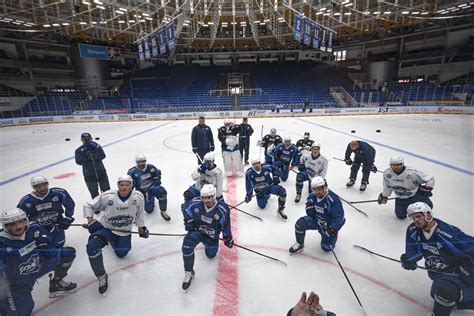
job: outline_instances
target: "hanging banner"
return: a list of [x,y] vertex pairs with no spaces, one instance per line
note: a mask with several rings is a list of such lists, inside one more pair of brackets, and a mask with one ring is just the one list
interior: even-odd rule
[[145,36],[143,39],[144,47],[144,51],[145,59],[147,59],[147,60],[151,58],[150,54],[149,43],[148,36]]
[[328,32],[329,34],[328,33],[327,49],[328,52],[332,52],[332,48],[333,34],[332,32]]
[[159,51],[160,54],[165,54],[166,52],[165,32],[165,30],[166,29],[162,28],[157,31],[157,36]]
[[310,46],[311,44],[311,34],[314,27],[313,23],[311,21],[307,20],[305,20],[304,27],[304,34],[303,38],[304,42],[305,45]]
[[320,50],[325,51],[326,51],[326,34],[327,32],[324,28],[323,30],[321,39]]
[[139,38],[137,42],[139,54],[139,60],[145,60],[145,58],[143,48],[142,40],[140,39]]
[[150,37],[151,37],[152,49],[152,57],[154,57],[158,55],[159,54],[158,49],[156,37],[156,33],[152,33]]
[[313,44],[313,48],[318,49],[319,49],[319,42],[320,44],[319,38],[320,28],[319,26],[315,26],[314,31]]
[[303,26],[303,21],[302,16],[298,15],[295,15],[294,20],[294,39],[299,42],[300,42],[302,38]]
[[175,46],[174,26],[174,24],[172,23],[168,23],[166,26],[166,33],[168,44],[169,51],[170,50],[172,50]]

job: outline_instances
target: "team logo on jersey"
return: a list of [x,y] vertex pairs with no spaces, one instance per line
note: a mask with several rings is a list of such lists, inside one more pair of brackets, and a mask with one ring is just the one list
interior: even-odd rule
[[155,172],[155,169],[153,168],[149,170],[151,171],[149,172]]
[[193,209],[194,213],[198,214],[200,212],[199,208],[195,208]]
[[[33,241],[31,243],[23,247],[18,250],[20,255],[22,257],[26,255],[36,248],[36,243],[37,242]],[[37,231],[35,231],[35,238],[39,237],[39,231],[38,229]],[[38,232],[38,235],[36,235],[37,234]]]
[[428,269],[439,271],[444,271],[448,269],[449,268],[449,264],[446,263],[441,257],[437,256],[428,256],[425,260],[425,264]]
[[386,178],[391,178],[393,176],[390,174],[386,174]]
[[108,200],[107,205],[112,206],[114,204],[113,200]]
[[134,199],[131,204],[133,205],[137,205],[137,203],[138,203],[136,199]]
[[31,203],[26,203],[26,207],[29,208],[31,208],[32,204],[31,206]]
[[39,230],[35,230],[34,235],[35,238],[38,238],[40,235],[40,231]]
[[126,227],[132,224],[133,222],[133,216],[119,215],[107,219],[112,226],[119,227]]
[[41,212],[38,216],[35,221],[42,226],[48,226],[53,224],[56,223],[56,222],[58,218],[58,213],[54,211],[50,212]]
[[39,254],[34,254],[25,262],[19,265],[19,269],[20,275],[26,275],[38,272],[40,270],[41,266],[39,258]]
[[53,203],[54,202],[58,202],[59,201],[59,197],[55,196],[52,198]]
[[214,219],[218,221],[220,218],[218,214],[214,214]]
[[47,203],[40,204],[36,206],[36,209],[39,211],[46,209],[48,209],[52,207],[52,203],[49,202]]
[[201,220],[206,223],[209,224],[213,223],[212,222],[212,218],[207,217],[203,215],[201,215]]

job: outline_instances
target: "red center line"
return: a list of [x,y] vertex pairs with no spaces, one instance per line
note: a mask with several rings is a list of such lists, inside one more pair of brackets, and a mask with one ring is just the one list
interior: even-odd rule
[[[239,315],[239,294],[238,259],[238,252],[235,247],[230,249],[221,244],[219,250],[220,254],[216,279],[216,286],[214,302],[213,315],[218,316],[235,316]],[[236,193],[237,185],[236,176],[227,177],[227,186],[228,192],[226,195],[225,201],[230,205],[236,205]],[[237,242],[237,215],[235,210],[231,210],[231,220],[233,237]]]

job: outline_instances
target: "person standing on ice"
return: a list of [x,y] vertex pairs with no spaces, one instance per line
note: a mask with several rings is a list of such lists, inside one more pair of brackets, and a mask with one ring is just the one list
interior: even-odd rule
[[429,278],[433,281],[430,294],[434,301],[433,316],[448,316],[455,306],[458,310],[474,310],[474,237],[465,234],[458,228],[433,217],[433,212],[428,204],[421,202],[417,202],[408,206],[407,214],[414,222],[408,226],[406,233],[406,250],[400,259],[402,267],[407,270],[416,270],[417,262],[423,258],[427,269]]
[[231,120],[225,120],[224,125],[218,129],[218,138],[221,142],[222,152],[224,164],[224,170],[225,176],[231,176],[233,171],[231,170],[234,168],[239,176],[243,176],[243,168],[242,157],[239,150],[239,139],[237,135],[240,133],[240,125],[234,125]]
[[[344,160],[346,164],[351,166],[350,178],[346,185],[347,189],[348,188],[352,187],[355,183],[360,166],[362,165],[362,177],[360,189],[361,192],[365,191],[369,182],[369,176],[371,171],[375,173],[378,171],[374,163],[376,151],[372,146],[365,142],[361,141],[354,141],[356,140],[350,142],[347,146]],[[350,157],[353,152],[355,155],[353,161]]]
[[378,205],[386,204],[389,196],[394,192],[396,196],[395,203],[395,214],[397,218],[402,220],[406,218],[406,214],[408,206],[416,202],[424,202],[431,208],[433,208],[433,204],[430,199],[435,182],[434,177],[413,168],[405,166],[403,157],[399,155],[395,155],[390,158],[390,168],[386,169],[383,174],[383,192],[379,194],[378,201]]
[[193,153],[197,155],[198,165],[202,163],[205,154],[212,151],[215,149],[213,136],[211,128],[205,124],[205,119],[202,115],[199,119],[199,124],[193,128],[191,136],[192,148]]

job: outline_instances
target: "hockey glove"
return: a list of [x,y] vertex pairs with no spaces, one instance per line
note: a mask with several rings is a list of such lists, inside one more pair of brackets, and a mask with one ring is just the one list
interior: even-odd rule
[[386,204],[388,200],[388,197],[386,197],[382,194],[384,193],[380,193],[378,197],[378,203],[379,205],[384,204]]
[[257,141],[257,146],[259,147],[263,147],[263,142],[260,140]]
[[208,169],[209,171],[209,164],[206,162],[202,164],[198,167],[198,171],[200,174],[204,174]]
[[353,164],[353,161],[349,158],[347,159],[345,159],[345,160],[346,165],[350,165],[349,166]]
[[40,235],[39,237],[35,238],[36,249],[40,252],[40,257],[46,259],[52,256],[53,252],[50,253],[51,248],[50,241],[49,237],[46,235]]
[[378,170],[376,166],[374,165],[372,165],[370,169],[371,172],[376,173],[377,173]]
[[306,168],[304,164],[300,164],[298,166],[298,170],[301,172],[303,172],[307,169]]
[[331,227],[328,227],[326,231],[327,231],[327,234],[328,236],[337,238],[338,234],[338,230]]
[[234,243],[233,238],[232,236],[228,236],[223,238],[225,246],[229,247],[227,248],[232,248]]
[[195,153],[196,154],[198,149],[196,148],[192,148],[193,153]]
[[196,231],[197,229],[195,228],[194,221],[195,220],[192,219],[188,220],[184,222],[185,230],[189,232]]
[[69,228],[72,223],[73,223],[75,219],[72,217],[63,217],[65,218],[61,218],[58,222],[58,228],[61,229],[65,230]]
[[95,220],[88,224],[88,230],[91,234],[103,228],[103,227],[100,222],[99,222]]
[[139,237],[147,239],[148,238],[150,234],[146,226],[144,226],[139,228]]
[[273,179],[273,184],[278,185],[280,182],[280,180],[278,176],[274,176]]
[[427,197],[431,197],[433,195],[431,191],[433,190],[433,188],[425,185],[420,185],[419,190],[421,194],[422,195]]
[[403,268],[407,270],[416,270],[417,268],[417,264],[413,262],[408,261],[406,257],[406,254],[402,254],[400,258],[401,263],[402,267]]
[[245,199],[245,203],[249,203],[252,199],[252,195],[246,195]]
[[211,145],[210,148],[211,151],[214,151],[215,150],[215,146],[213,145]]

